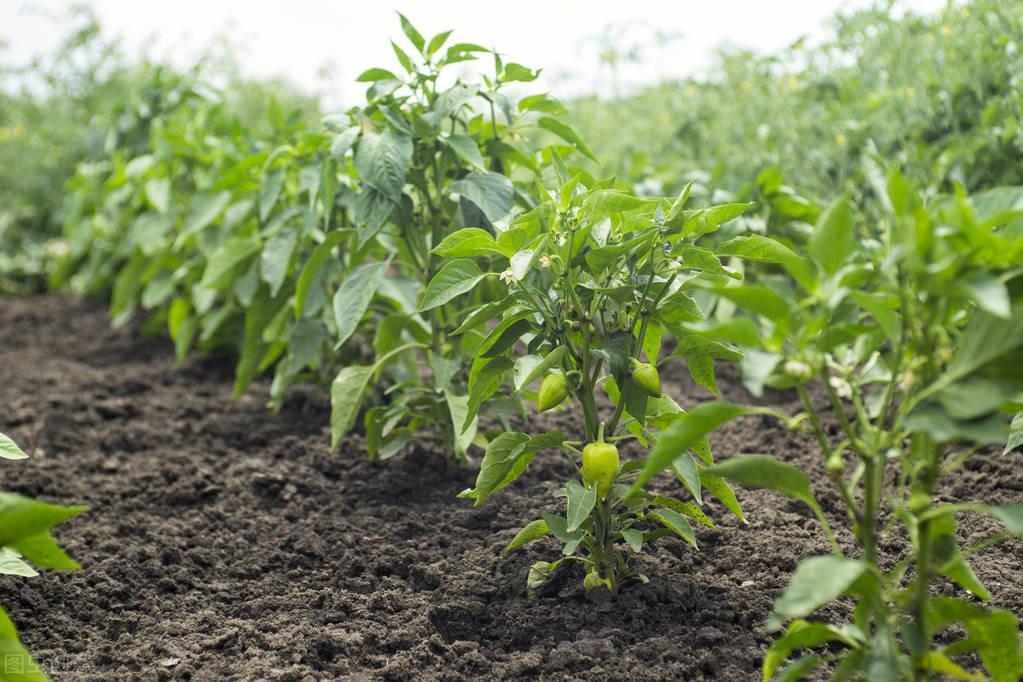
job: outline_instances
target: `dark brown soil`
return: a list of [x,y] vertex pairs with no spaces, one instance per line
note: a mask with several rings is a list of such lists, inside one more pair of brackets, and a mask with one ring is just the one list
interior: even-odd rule
[[[713,503],[707,505],[721,532],[699,531],[700,553],[673,539],[661,539],[638,562],[652,582],[627,589],[613,605],[588,602],[575,575],[568,575],[533,602],[524,597],[524,579],[530,562],[557,554],[549,540],[505,558],[501,550],[520,526],[558,504],[551,495],[569,471],[555,456],[541,456],[521,480],[477,510],[454,496],[474,479],[472,472],[446,470],[439,455],[423,449],[376,466],[366,463],[361,436],[349,436],[336,454],[328,450],[327,413],[313,393],[298,391],[276,417],[263,410],[267,384],[258,384],[238,403],[230,403],[231,367],[214,360],[194,360],[177,370],[167,342],[142,339],[134,329],[110,330],[102,308],[62,297],[45,296],[0,302],[0,430],[35,449],[33,460],[3,465],[2,488],[56,502],[89,504],[92,510],[57,530],[59,539],[84,566],[83,571],[0,582],[0,598],[40,662],[59,680],[188,679],[204,680],[461,679],[758,679],[761,655],[771,638],[759,629],[800,558],[828,551],[812,516],[801,506],[765,492],[738,491],[751,523],[744,527]],[[811,442],[757,417],[729,427],[712,437],[718,458],[742,452],[765,452],[800,465],[826,481]],[[948,498],[1008,503],[1023,499],[1023,479],[1017,458],[978,457],[943,491]],[[1023,598],[1020,546],[1008,543],[975,561],[976,570],[996,595],[996,603],[1019,611]],[[685,406],[707,396],[678,371],[665,384]],[[816,491],[837,525],[842,525],[836,495],[822,482]],[[976,540],[994,528],[990,521],[971,519],[963,521],[963,535]],[[722,383],[727,398],[751,401],[733,378]],[[795,412],[791,396],[774,394],[769,401]]]

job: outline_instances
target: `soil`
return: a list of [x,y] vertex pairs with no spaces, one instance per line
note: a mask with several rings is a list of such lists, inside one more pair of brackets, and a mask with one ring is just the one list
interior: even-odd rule
[[[553,541],[545,540],[505,557],[501,550],[522,525],[558,505],[552,494],[570,471],[554,454],[540,456],[522,478],[478,509],[454,496],[473,481],[473,471],[446,468],[440,455],[424,446],[379,465],[366,462],[363,438],[355,433],[330,453],[326,409],[317,391],[295,390],[277,416],[263,409],[269,384],[258,382],[239,402],[230,402],[232,367],[221,360],[195,359],[176,369],[168,342],[141,337],[137,328],[110,329],[103,307],[69,298],[40,296],[0,301],[0,430],[35,450],[31,460],[3,465],[2,488],[54,502],[88,504],[92,509],[56,530],[59,541],[84,565],[82,571],[0,581],[0,596],[31,651],[56,680],[611,679],[755,680],[770,636],[760,629],[800,559],[829,550],[807,509],[765,491],[737,491],[750,522],[744,526],[713,501],[706,507],[720,530],[698,529],[699,553],[676,539],[659,539],[637,561],[652,582],[627,588],[614,603],[593,603],[582,594],[580,576],[569,571],[532,601],[523,592],[529,564],[558,554]],[[718,458],[749,451],[774,455],[810,471],[826,512],[842,527],[841,509],[811,442],[768,419],[750,418],[725,428],[711,438]],[[1017,457],[975,457],[942,492],[943,498],[1008,503],[1023,499],[1023,478]],[[975,560],[975,570],[996,596],[993,603],[1019,611],[1023,600],[1020,544],[1009,542]],[[666,390],[687,407],[710,395],[676,366],[664,374]],[[990,520],[969,517],[961,522],[964,538],[977,540],[995,528]],[[732,373],[721,372],[722,393],[735,401],[753,402]],[[793,413],[799,409],[793,394],[774,393],[765,401]],[[898,559],[899,540],[891,539],[886,560]]]

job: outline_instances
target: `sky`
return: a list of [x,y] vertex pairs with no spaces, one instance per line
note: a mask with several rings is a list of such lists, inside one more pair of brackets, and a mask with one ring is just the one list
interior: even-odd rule
[[[608,96],[668,78],[707,72],[716,47],[732,45],[768,52],[782,48],[804,35],[814,41],[827,35],[827,20],[836,12],[870,6],[872,0],[516,0],[504,3],[475,0],[408,0],[404,2],[336,0],[171,0],[90,0],[91,5],[108,34],[120,36],[128,50],[186,65],[226,34],[237,50],[244,75],[282,77],[303,89],[335,102],[352,101],[365,89],[353,80],[371,66],[394,67],[395,60],[387,38],[402,39],[396,11],[402,11],[427,38],[441,31],[455,28],[451,41],[478,43],[499,49],[509,60],[544,69],[541,83],[562,98],[592,92]],[[72,0],[0,0],[0,40],[8,45],[1,61],[22,63],[55,45]],[[607,37],[625,29],[624,43],[645,45],[643,64],[622,64],[615,79],[598,58]],[[901,0],[901,6],[924,12],[938,11],[946,0]]]

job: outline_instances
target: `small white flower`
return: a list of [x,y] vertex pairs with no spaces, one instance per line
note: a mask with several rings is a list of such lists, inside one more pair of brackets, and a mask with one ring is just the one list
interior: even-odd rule
[[839,397],[846,398],[850,398],[852,395],[852,389],[850,384],[843,378],[833,376],[829,378],[829,383],[835,390]]
[[518,278],[510,267],[500,274],[500,279],[507,284],[512,284],[518,282],[520,278]]
[[557,243],[559,247],[563,247],[567,242],[567,235],[563,234],[560,234],[557,238]]
[[540,257],[540,264],[542,268],[548,268],[551,266],[552,262],[548,256],[545,255]]

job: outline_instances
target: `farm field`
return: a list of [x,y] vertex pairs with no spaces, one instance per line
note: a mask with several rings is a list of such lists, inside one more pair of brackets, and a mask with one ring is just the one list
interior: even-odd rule
[[623,89],[622,68],[671,50],[677,35],[642,21],[607,26],[593,44],[614,91],[563,99],[538,66],[452,30],[426,34],[406,14],[394,13],[384,64],[359,69],[341,107],[284,80],[252,77],[227,43],[186,66],[133,53],[83,5],[69,9],[57,47],[22,64],[0,63],[0,682],[63,680],[610,679],[911,681],[1023,680],[1023,99],[1023,4],[969,0],[923,15],[894,2],[839,12],[824,29],[769,54],[726,45],[703,73]]
[[[47,499],[75,499],[94,508],[61,533],[65,545],[89,570],[4,587],[0,594],[41,663],[54,665],[54,678],[107,679],[145,670],[162,679],[334,679],[342,677],[477,679],[490,676],[510,678],[752,679],[771,637],[756,630],[801,557],[827,550],[811,515],[797,505],[761,491],[739,492],[751,524],[722,520],[720,532],[699,531],[700,553],[669,546],[644,560],[661,580],[627,591],[614,603],[590,604],[574,581],[563,580],[534,603],[521,598],[521,575],[541,551],[503,558],[503,547],[570,470],[554,456],[526,475],[500,505],[475,509],[449,500],[473,480],[472,472],[445,469],[442,457],[423,447],[388,465],[386,480],[366,459],[363,436],[348,436],[337,454],[328,451],[325,407],[311,396],[297,395],[277,416],[268,418],[258,398],[231,403],[231,365],[198,359],[177,370],[169,343],[139,339],[134,329],[110,330],[103,308],[70,299],[48,296],[0,302],[0,322],[9,330],[0,359],[7,373],[0,397],[9,408],[0,425],[10,435],[42,434],[40,462],[9,475],[9,487]],[[807,439],[760,420],[727,427],[713,437],[717,450],[751,449],[824,475]],[[1019,499],[1023,475],[1012,460],[989,458],[972,462],[961,478],[939,492],[943,502],[977,499],[1003,504]],[[973,564],[980,578],[998,589],[997,605],[1013,608],[1023,600],[1017,548],[1006,546]],[[677,367],[664,374],[667,389],[687,407],[709,396]],[[838,497],[821,484],[816,488],[825,510],[837,523],[841,514]],[[993,523],[979,520],[961,528],[965,540],[986,535]],[[721,387],[736,402],[752,399],[731,377]],[[773,393],[766,400],[785,411],[799,411],[798,401]],[[902,548],[894,541],[884,548],[884,561],[900,559]]]

